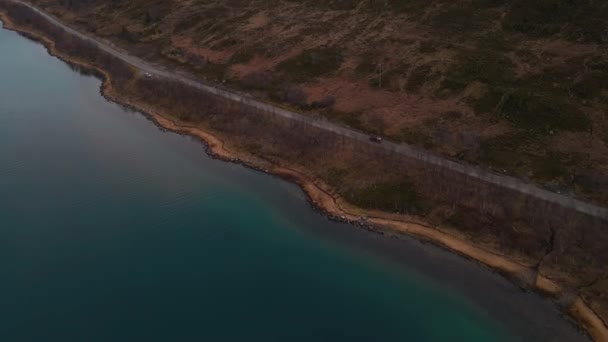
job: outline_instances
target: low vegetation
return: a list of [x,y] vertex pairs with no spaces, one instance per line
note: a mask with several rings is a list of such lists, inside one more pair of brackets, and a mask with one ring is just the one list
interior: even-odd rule
[[412,184],[404,181],[399,183],[384,183],[374,184],[368,187],[348,193],[347,198],[350,202],[364,207],[405,214],[416,214],[421,215],[427,212],[426,206],[421,197],[416,191]]
[[[455,134],[463,130],[478,132],[477,139],[499,141],[499,135],[523,134],[528,137],[545,136],[543,148],[552,154],[573,153],[592,156],[587,166],[608,179],[608,153],[596,153],[590,149],[608,150],[608,121],[602,113],[608,112],[608,61],[604,48],[608,41],[608,2],[595,0],[578,2],[555,0],[458,0],[454,1],[434,0],[344,0],[234,1],[198,0],[193,2],[148,0],[80,1],[32,0],[66,20],[117,43],[144,57],[194,74],[204,79],[251,91],[257,97],[342,122],[362,131],[383,135],[454,156],[451,139],[434,139],[433,134],[440,129],[445,134]],[[439,128],[431,125],[449,107],[464,114]],[[487,160],[474,150],[457,152],[471,162],[483,165]],[[585,140],[588,136],[595,142],[558,149],[570,139]],[[577,195],[608,206],[608,194],[601,199],[583,192]],[[531,170],[539,164],[525,158],[518,158]],[[515,173],[522,167],[507,166],[508,172]],[[557,181],[543,178],[542,186]]]
[[338,70],[342,64],[343,56],[339,50],[330,48],[306,50],[294,57],[286,60],[277,65],[277,70],[287,78],[294,81],[305,82],[313,79],[317,77],[327,75]]

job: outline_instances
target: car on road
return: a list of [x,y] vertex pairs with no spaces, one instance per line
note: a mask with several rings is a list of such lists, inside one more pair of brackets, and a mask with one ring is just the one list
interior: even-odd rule
[[146,78],[152,78],[152,74],[147,72],[144,74]]
[[381,143],[383,140],[383,138],[379,136],[370,136],[370,141],[378,143]]

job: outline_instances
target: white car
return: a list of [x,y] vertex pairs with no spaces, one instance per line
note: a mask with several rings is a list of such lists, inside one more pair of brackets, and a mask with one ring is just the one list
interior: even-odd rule
[[152,78],[152,74],[150,73],[145,72],[147,73],[144,74],[146,78]]

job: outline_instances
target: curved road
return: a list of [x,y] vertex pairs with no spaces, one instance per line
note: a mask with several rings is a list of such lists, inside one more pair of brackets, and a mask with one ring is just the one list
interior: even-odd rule
[[149,63],[128,53],[112,44],[80,32],[65,25],[56,18],[21,0],[11,0],[27,6],[41,15],[55,25],[76,36],[92,43],[102,50],[124,61],[143,72],[180,82],[209,93],[244,104],[251,107],[309,125],[363,142],[376,145],[383,148],[420,161],[473,177],[485,182],[513,190],[590,215],[596,217],[608,220],[608,209],[587,203],[570,197],[545,190],[533,184],[525,182],[519,179],[493,173],[478,167],[462,163],[458,163],[406,144],[398,144],[387,141],[380,143],[370,142],[369,136],[346,127],[321,119],[314,118],[273,106],[252,98],[248,95],[206,84],[190,76],[170,71],[160,66]]

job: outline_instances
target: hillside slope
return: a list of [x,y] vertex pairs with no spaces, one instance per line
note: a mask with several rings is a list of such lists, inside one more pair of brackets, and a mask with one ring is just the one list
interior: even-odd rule
[[35,0],[38,4],[64,19],[98,35],[118,42],[146,58],[166,62],[210,80],[221,81],[268,99],[322,115],[358,129],[430,149],[455,159],[461,159],[534,181],[544,186],[604,205],[608,202],[608,175],[608,29],[604,20],[608,15],[608,2],[588,0],[575,3],[556,0],[530,1],[523,0],[397,1],[309,1],[115,0],[111,1]]

